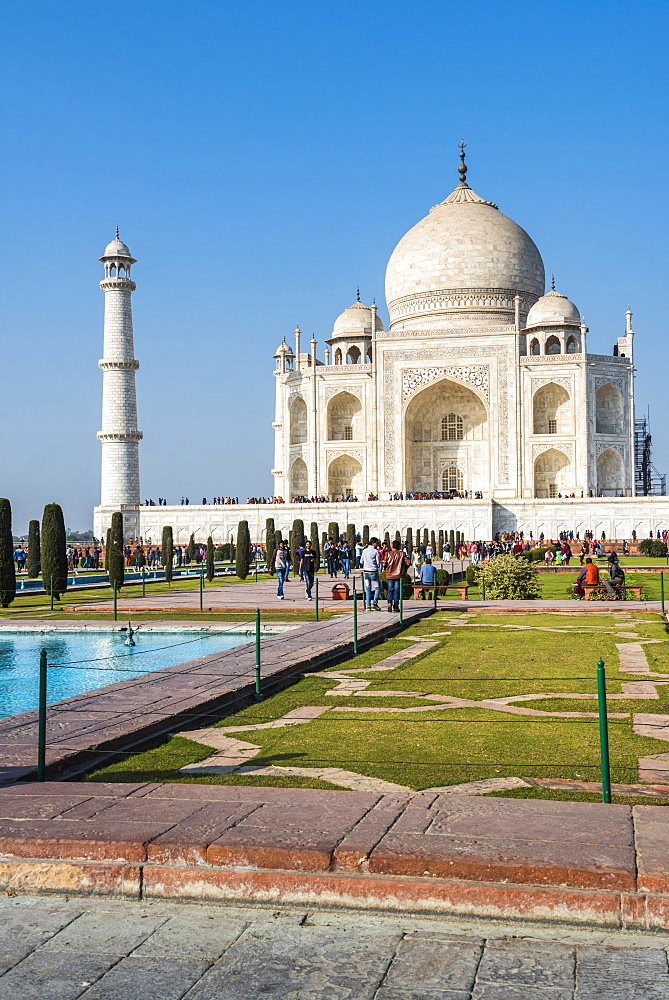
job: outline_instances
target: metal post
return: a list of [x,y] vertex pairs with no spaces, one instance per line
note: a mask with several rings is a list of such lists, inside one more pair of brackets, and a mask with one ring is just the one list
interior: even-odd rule
[[114,621],[117,621],[117,582],[115,579],[113,582],[113,595],[114,617]]
[[482,588],[482,600],[484,601],[486,600],[485,585],[485,576],[483,572],[481,576]]
[[254,700],[258,702],[264,699],[261,691],[261,684],[260,671],[261,667],[260,658],[260,610],[256,607],[255,616],[255,687]]
[[400,624],[404,623],[403,622],[403,581],[401,578],[400,584],[399,617]]
[[203,610],[203,598],[204,576],[204,567],[202,567],[200,575],[199,596],[199,607],[201,613]]
[[45,781],[46,734],[47,679],[47,651],[43,648],[40,653],[39,686],[38,711],[38,749],[37,772],[37,780],[41,782]]
[[51,612],[54,608],[54,598],[53,577],[53,573],[50,576],[50,594],[51,608]]
[[357,592],[354,587],[353,596],[353,650],[355,656],[358,652],[357,623]]
[[318,622],[319,620],[319,582],[316,574],[315,581],[315,621]]
[[608,725],[606,698],[606,683],[604,661],[600,660],[597,665],[598,706],[599,714],[600,748],[602,784],[602,795],[604,803],[611,803],[610,763],[609,756]]
[[[436,579],[435,577],[434,590],[434,609],[436,612],[437,608],[437,596],[438,590],[437,592],[438,584]],[[400,587],[401,585],[401,579],[400,581]]]
[[145,597],[145,568],[146,567],[142,566],[142,596]]
[[661,602],[661,609],[663,616],[665,613],[665,606],[664,583],[664,574],[662,571],[660,574],[660,580]]

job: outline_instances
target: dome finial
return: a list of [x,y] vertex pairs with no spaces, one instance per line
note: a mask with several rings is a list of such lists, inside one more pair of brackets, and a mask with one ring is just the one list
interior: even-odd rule
[[360,302],[361,301],[360,296],[360,290],[358,285],[357,287],[356,294],[356,298],[357,302]]
[[117,225],[115,228],[115,237],[118,241],[120,239],[119,232],[119,228]]
[[461,162],[458,170],[460,177],[460,184],[466,186],[466,179],[467,167],[465,161],[465,151],[466,143],[462,139],[459,144],[460,152],[460,158]]
[[554,274],[551,274],[551,290],[554,291],[555,291],[555,281]]

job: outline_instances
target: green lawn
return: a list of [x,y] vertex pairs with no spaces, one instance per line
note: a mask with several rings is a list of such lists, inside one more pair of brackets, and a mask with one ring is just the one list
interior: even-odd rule
[[[621,682],[630,676],[619,674],[616,630],[632,628],[632,623],[617,624],[609,613],[589,613],[587,619],[563,614],[522,615],[499,614],[456,616],[440,612],[402,634],[416,637],[447,631],[427,653],[392,671],[358,675],[371,683],[360,696],[335,696],[325,693],[336,685],[327,675],[311,675],[259,705],[252,705],[220,722],[226,726],[269,722],[300,706],[319,705],[363,711],[329,711],[305,725],[241,732],[238,737],[263,748],[253,764],[310,767],[336,766],[417,789],[500,776],[599,780],[599,735],[597,719],[514,715],[485,706],[441,707],[425,695],[436,694],[479,702],[483,699],[535,694],[539,700],[517,704],[546,711],[596,712],[595,700],[541,698],[545,693],[596,693],[596,663],[601,657],[607,664],[609,693],[621,692]],[[610,701],[609,712],[627,712],[624,719],[610,719],[610,744],[613,782],[636,783],[638,756],[669,751],[666,743],[634,734],[630,712],[669,712],[669,700],[660,686],[661,700]],[[173,737],[157,748],[96,771],[92,780],[194,780],[178,773],[178,767],[214,753],[211,749]],[[397,637],[346,663],[345,667],[366,667],[411,644],[406,638]],[[658,615],[634,616],[641,636],[668,639]],[[669,642],[647,647],[650,663],[669,671]],[[565,631],[513,630],[504,625],[540,625]],[[227,775],[224,783],[248,782],[247,776]],[[371,692],[406,692],[410,697],[375,695]],[[417,712],[388,712],[397,709],[420,708]],[[206,776],[209,783],[222,782],[218,776]],[[544,790],[528,789],[531,798]]]

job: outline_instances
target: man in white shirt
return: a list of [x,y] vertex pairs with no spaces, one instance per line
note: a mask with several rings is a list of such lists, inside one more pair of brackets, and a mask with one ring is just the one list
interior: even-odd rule
[[[365,611],[373,610],[381,611],[378,602],[380,594],[380,582],[381,562],[378,547],[378,539],[374,537],[370,539],[369,543],[363,550],[361,558],[361,566],[363,573],[365,592]],[[375,589],[372,598],[372,585]]]

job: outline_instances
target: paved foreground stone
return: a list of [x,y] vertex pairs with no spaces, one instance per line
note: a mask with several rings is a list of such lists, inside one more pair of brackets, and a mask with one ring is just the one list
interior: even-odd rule
[[668,936],[602,932],[532,925],[521,928],[509,922],[452,920],[410,914],[390,915],[285,907],[214,906],[18,897],[0,899],[0,1000],[250,1000],[268,996],[289,1000],[665,1000],[669,997]]
[[580,922],[620,928],[669,929],[669,808],[462,796],[429,790],[409,795],[351,791],[187,784],[56,782],[17,785],[0,790],[0,888],[7,892],[92,894],[133,899],[227,900],[355,907]]

